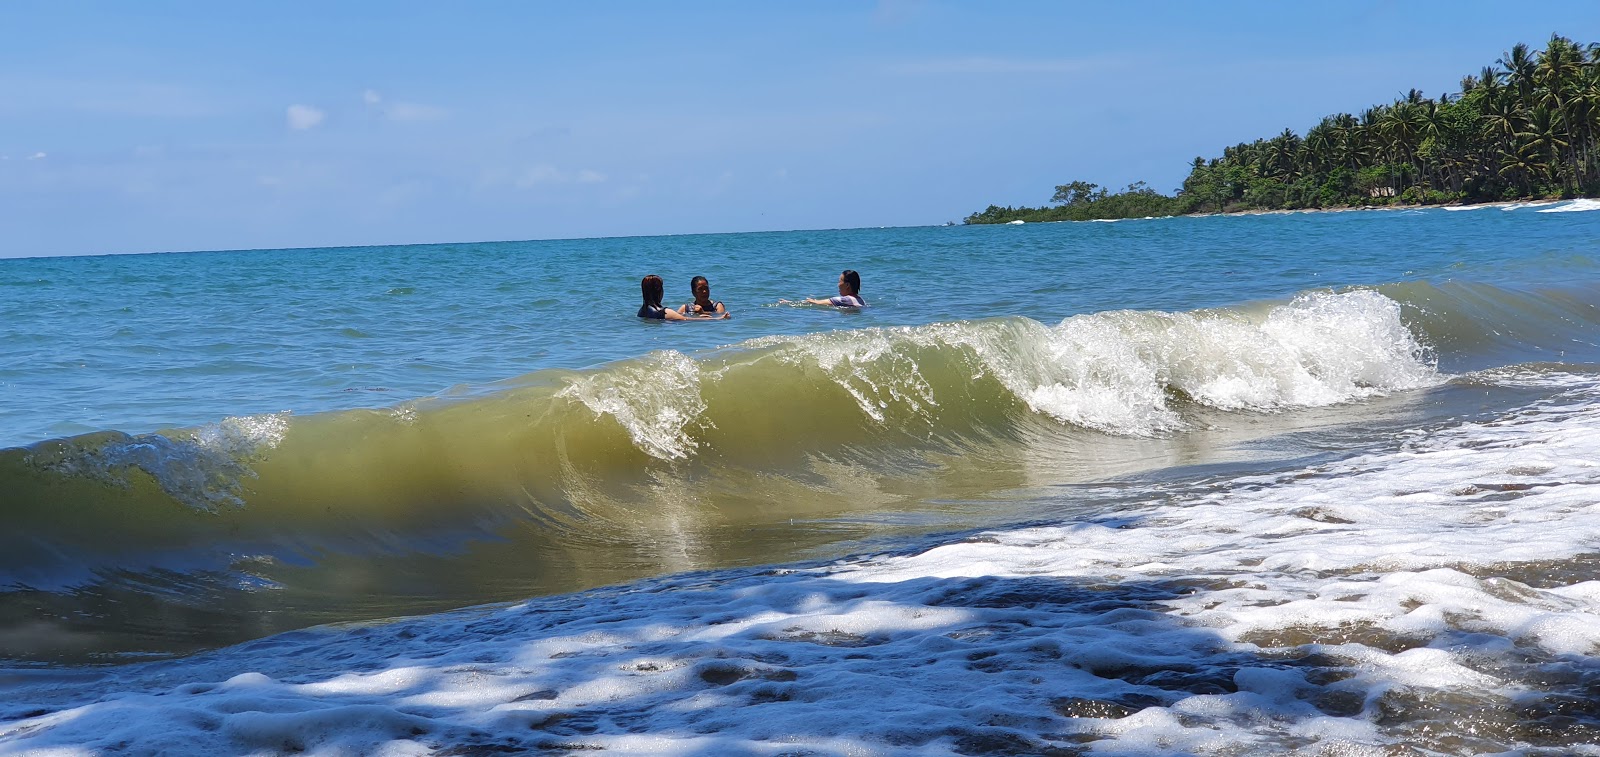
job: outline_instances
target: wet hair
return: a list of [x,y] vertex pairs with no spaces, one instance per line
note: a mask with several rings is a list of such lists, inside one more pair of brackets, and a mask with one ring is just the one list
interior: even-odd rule
[[709,286],[708,280],[703,276],[695,276],[690,280],[691,294],[699,283],[705,283]]
[[859,274],[856,271],[847,269],[842,272],[845,283],[849,285],[852,289],[852,294],[859,295],[861,290],[861,283]]
[[641,287],[644,305],[649,306],[661,307],[664,294],[664,284],[662,279],[655,275],[646,275],[641,282]]

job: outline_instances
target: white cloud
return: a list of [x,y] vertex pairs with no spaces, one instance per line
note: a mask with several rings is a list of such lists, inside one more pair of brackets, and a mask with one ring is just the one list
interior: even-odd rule
[[579,183],[592,184],[606,182],[607,176],[600,172],[589,169],[582,169],[577,173],[576,180]]
[[35,153],[28,158],[30,160],[38,160],[45,159],[48,155],[44,152],[40,151]]
[[318,125],[324,120],[326,113],[314,107],[300,104],[289,105],[286,112],[288,128],[296,130],[308,130]]
[[906,62],[892,65],[887,69],[891,74],[908,75],[984,74],[1057,74],[1080,73],[1099,68],[1105,65],[1106,61],[1085,59],[1023,59],[974,56],[966,57]]
[[446,109],[429,105],[411,102],[395,102],[385,105],[384,95],[373,89],[366,89],[362,94],[363,102],[370,108],[377,108],[384,117],[392,121],[409,122],[439,120],[447,117],[449,113]]

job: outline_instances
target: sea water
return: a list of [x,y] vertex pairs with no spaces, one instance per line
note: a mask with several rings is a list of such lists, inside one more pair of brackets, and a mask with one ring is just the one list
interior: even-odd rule
[[[1203,754],[1600,753],[1600,256],[1600,203],[1045,224],[0,260],[0,445],[0,730],[0,753],[54,750],[210,753],[469,753],[600,750],[656,754]],[[688,277],[705,274],[733,319],[680,324],[633,319],[639,276],[662,274],[672,303],[688,300]],[[841,269],[861,270],[868,307],[854,312],[777,303],[830,293]]]

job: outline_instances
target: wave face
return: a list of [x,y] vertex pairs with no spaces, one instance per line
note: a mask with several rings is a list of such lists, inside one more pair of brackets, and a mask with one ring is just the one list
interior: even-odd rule
[[[290,625],[422,611],[576,588],[706,565],[709,554],[724,563],[757,564],[840,536],[798,536],[777,526],[808,518],[853,535],[851,521],[926,494],[975,497],[1152,467],[1213,462],[1205,434],[1260,425],[1263,418],[1340,406],[1442,385],[1454,370],[1508,351],[1538,355],[1593,330],[1594,293],[1583,289],[1521,291],[1485,285],[1407,283],[1372,289],[1306,292],[1288,301],[1184,312],[1121,310],[1074,316],[1053,325],[1018,317],[759,338],[693,356],[664,350],[586,371],[540,370],[479,396],[414,401],[383,409],[236,417],[198,428],[140,435],[100,432],[0,451],[0,506],[10,526],[0,539],[0,615],[20,597],[94,597],[112,617],[130,596],[158,595],[185,607],[208,601],[251,623],[280,612]],[[225,628],[214,644],[283,628]],[[79,599],[50,599],[73,613]],[[936,488],[918,481],[928,475],[945,476]]]
[[1052,327],[1021,317],[756,339],[699,358],[667,350],[586,372],[552,371],[523,376],[518,386],[486,397],[296,417],[285,414],[243,417],[171,435],[96,433],[4,452],[10,483],[95,490],[94,499],[162,500],[196,511],[290,507],[391,508],[408,501],[490,501],[525,498],[575,471],[613,474],[682,460],[715,465],[764,463],[787,454],[847,445],[897,445],[936,435],[995,434],[1035,421],[1116,435],[1150,436],[1184,429],[1187,406],[1246,412],[1322,406],[1438,383],[1431,354],[1403,324],[1400,304],[1374,291],[1310,293],[1274,307],[1177,313],[1121,311],[1074,316]]

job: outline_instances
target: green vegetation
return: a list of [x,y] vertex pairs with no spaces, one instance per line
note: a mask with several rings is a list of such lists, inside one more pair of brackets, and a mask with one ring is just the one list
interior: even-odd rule
[[1373,106],[1358,116],[1346,113],[1326,116],[1303,137],[1288,129],[1271,138],[1225,148],[1220,158],[1195,157],[1189,174],[1175,196],[1162,195],[1139,182],[1115,194],[1080,180],[1057,187],[1049,207],[990,207],[965,219],[967,224],[1127,218],[1211,212],[1493,201],[1600,196],[1600,43],[1581,45],[1554,34],[1542,52],[1519,43],[1478,75],[1462,78],[1461,93],[1430,99],[1415,89],[1390,105]]

